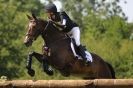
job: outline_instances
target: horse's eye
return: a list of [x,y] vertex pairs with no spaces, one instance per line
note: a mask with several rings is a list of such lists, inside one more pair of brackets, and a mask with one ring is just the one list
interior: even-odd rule
[[30,23],[34,26],[37,24],[35,23],[37,22],[33,21]]
[[30,20],[31,23],[35,23],[37,21],[34,20]]

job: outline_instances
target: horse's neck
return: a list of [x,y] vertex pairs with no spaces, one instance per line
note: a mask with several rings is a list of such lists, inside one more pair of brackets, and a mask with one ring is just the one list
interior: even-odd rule
[[53,26],[54,25],[49,24],[49,26],[48,26],[46,31],[42,33],[42,36],[45,41],[45,42],[47,45],[51,45],[53,43],[66,37],[64,33],[60,32],[58,29]]

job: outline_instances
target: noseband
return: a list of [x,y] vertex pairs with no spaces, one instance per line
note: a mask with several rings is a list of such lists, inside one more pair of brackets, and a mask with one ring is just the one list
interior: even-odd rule
[[[46,33],[43,31],[46,31],[48,26],[49,26],[50,21],[49,20],[45,27],[40,33],[43,34],[41,33]],[[26,36],[35,36],[33,34],[29,33],[27,33]],[[38,21],[36,19],[36,21],[38,25]],[[38,28],[37,30],[39,31]]]

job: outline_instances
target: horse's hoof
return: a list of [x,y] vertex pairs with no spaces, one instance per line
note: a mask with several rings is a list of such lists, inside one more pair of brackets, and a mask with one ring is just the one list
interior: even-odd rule
[[54,75],[53,74],[53,71],[51,67],[45,66],[43,70],[44,70],[44,72],[50,76]]
[[32,77],[35,75],[35,71],[32,69],[28,69],[27,73]]
[[46,73],[50,76],[52,76],[53,75],[53,71],[47,71]]
[[52,76],[54,74],[52,69],[50,70],[45,71],[47,75],[48,74],[50,76]]
[[70,73],[68,72],[61,72],[62,76],[67,77],[71,76],[70,75]]

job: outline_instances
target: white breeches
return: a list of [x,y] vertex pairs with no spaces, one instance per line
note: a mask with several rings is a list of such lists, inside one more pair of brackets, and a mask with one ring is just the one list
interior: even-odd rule
[[80,44],[80,31],[79,27],[73,27],[71,31],[67,33],[70,37],[74,38],[75,41],[77,46],[81,45]]
[[[74,38],[77,46],[81,45],[80,44],[80,31],[79,27],[74,27],[74,29],[73,27],[71,31],[67,33],[70,37]],[[91,54],[87,51],[85,51],[87,60],[91,62],[93,61]],[[79,57],[75,51],[73,43],[71,41],[71,46],[74,56]],[[77,58],[80,59],[82,58]]]

